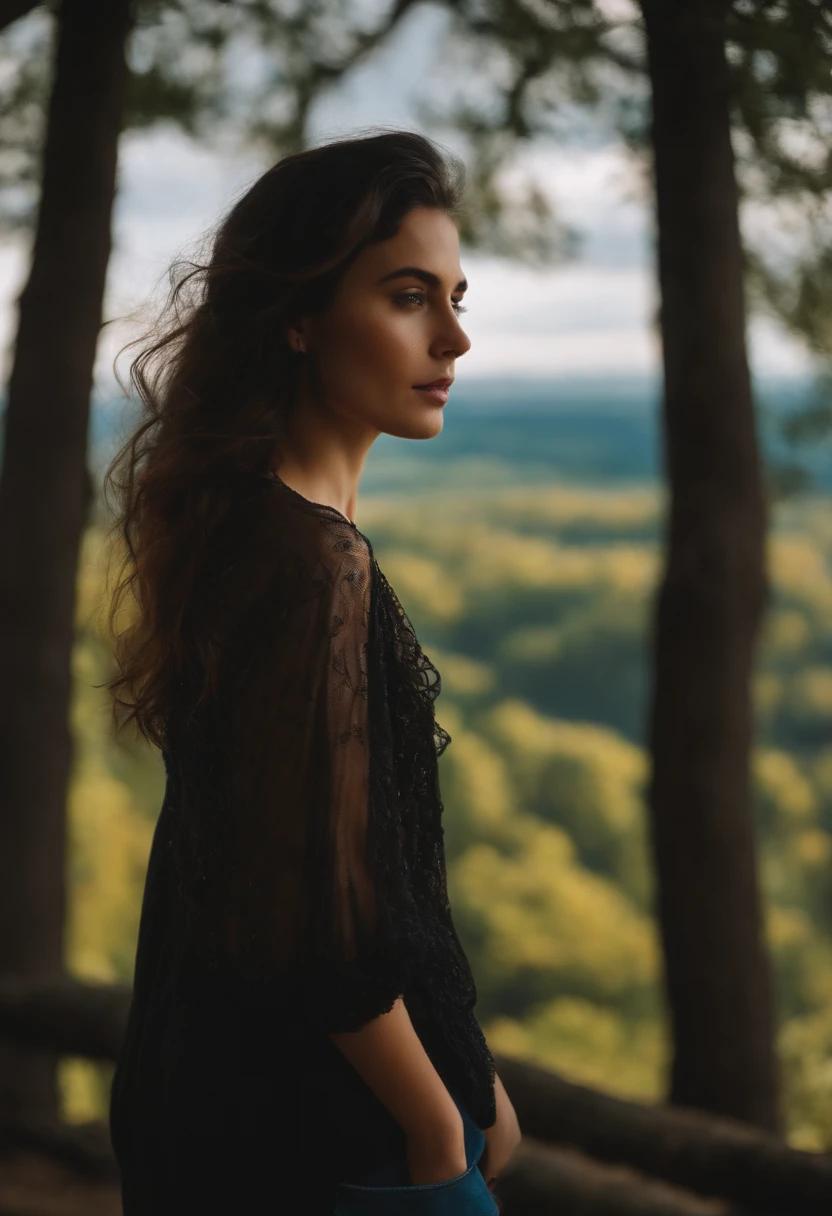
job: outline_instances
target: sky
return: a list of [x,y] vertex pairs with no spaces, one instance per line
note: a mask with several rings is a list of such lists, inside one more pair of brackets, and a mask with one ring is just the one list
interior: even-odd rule
[[[462,249],[461,266],[469,282],[463,324],[473,344],[455,368],[459,382],[496,375],[514,377],[649,375],[658,371],[660,351],[652,323],[656,308],[650,203],[621,146],[599,138],[588,141],[535,141],[518,167],[532,170],[554,202],[559,215],[579,235],[578,253],[570,262],[539,270]],[[169,263],[189,250],[268,164],[248,154],[199,146],[170,127],[121,137],[118,191],[114,216],[114,250],[109,269],[104,314],[108,322],[101,335],[96,366],[96,395],[106,398],[119,393],[111,368],[118,348],[138,331],[127,315],[160,300]],[[348,135],[376,122],[424,131],[414,116],[414,95],[440,85],[443,12],[426,5],[413,11],[393,42],[315,107],[311,133],[314,140]],[[798,375],[808,369],[808,358],[796,341],[769,319],[753,317],[748,330],[751,365],[757,375]],[[4,380],[16,323],[16,301],[27,271],[27,250],[11,239],[0,244],[0,345]],[[125,376],[129,357],[122,355],[117,365]]]

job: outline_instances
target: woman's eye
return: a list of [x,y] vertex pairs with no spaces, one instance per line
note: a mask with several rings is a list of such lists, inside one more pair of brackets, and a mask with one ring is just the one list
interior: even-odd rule
[[[413,292],[409,293],[403,293],[395,298],[400,301],[407,301],[415,299],[421,303],[424,302],[425,296],[420,293]],[[468,311],[468,308],[457,302],[452,302],[452,307],[457,315]]]

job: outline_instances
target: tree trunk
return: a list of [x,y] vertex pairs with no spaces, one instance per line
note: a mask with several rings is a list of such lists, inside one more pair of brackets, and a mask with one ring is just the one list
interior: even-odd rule
[[724,6],[710,0],[643,0],[653,98],[653,136],[664,371],[664,451],[669,492],[667,566],[656,604],[654,681],[649,727],[653,764],[649,797],[659,919],[674,1045],[670,1101],[740,1118],[769,1129],[779,1128],[772,986],[761,918],[754,815],[749,772],[753,735],[752,676],[756,636],[769,589],[765,567],[766,499],[761,473],[746,351],[742,253],[738,219],[738,198],[730,138],[729,85],[722,24]]
[[[78,552],[90,501],[90,480],[86,465],[89,406],[108,261],[118,146],[127,82],[125,46],[131,20],[131,0],[63,0],[57,18],[53,86],[46,125],[41,196],[29,279],[19,299],[19,323],[5,419],[4,459],[0,484],[0,687],[0,972],[35,976],[59,973],[63,969],[66,889],[66,802],[72,759],[69,720]],[[56,1054],[0,1041],[0,1111],[4,1115],[54,1113],[57,1107]]]

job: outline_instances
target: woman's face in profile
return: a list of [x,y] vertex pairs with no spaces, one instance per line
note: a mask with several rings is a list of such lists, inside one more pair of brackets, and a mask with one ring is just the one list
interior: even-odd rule
[[300,336],[307,352],[313,356],[323,407],[349,421],[402,438],[429,438],[441,432],[443,405],[415,387],[440,379],[454,379],[456,359],[471,347],[457,315],[466,285],[460,265],[457,227],[446,213],[421,206],[408,212],[394,237],[364,249],[343,277],[326,312],[305,319],[289,336]]

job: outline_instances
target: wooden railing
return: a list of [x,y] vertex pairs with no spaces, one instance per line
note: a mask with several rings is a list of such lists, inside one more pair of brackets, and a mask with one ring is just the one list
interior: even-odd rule
[[[826,1216],[832,1213],[832,1154],[794,1150],[775,1135],[729,1119],[671,1106],[630,1101],[566,1080],[550,1070],[507,1056],[495,1055],[497,1069],[516,1110],[524,1139],[501,1178],[498,1193],[506,1216],[565,1216],[578,1211],[600,1216]],[[63,975],[50,980],[0,979],[0,1034],[21,1042],[95,1060],[115,1061],[124,1032],[131,996],[130,985],[94,984]],[[111,1179],[115,1167],[105,1124],[53,1127],[31,1121],[4,1122],[0,1111],[0,1135],[5,1141],[41,1149],[87,1172]]]

